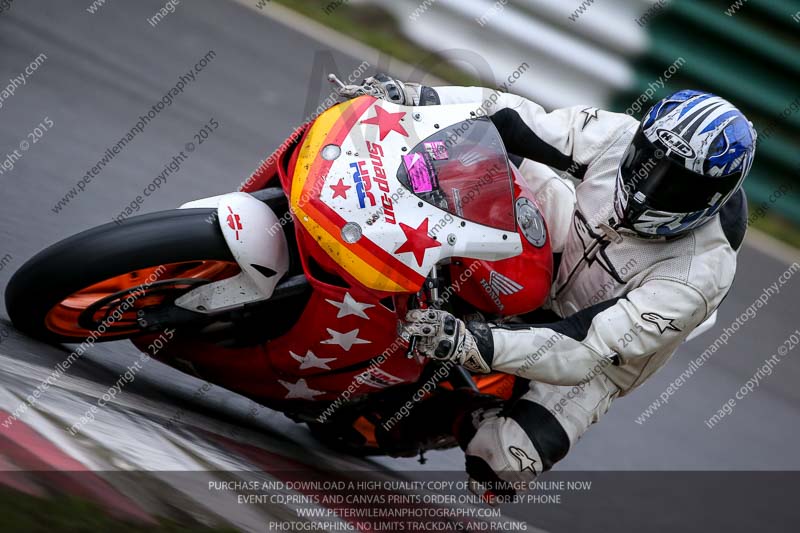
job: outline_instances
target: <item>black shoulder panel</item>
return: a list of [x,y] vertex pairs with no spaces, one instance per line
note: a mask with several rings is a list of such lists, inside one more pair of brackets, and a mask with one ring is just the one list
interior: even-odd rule
[[726,237],[729,243],[733,249],[738,251],[744,239],[748,224],[748,212],[746,195],[741,187],[726,203],[719,212],[721,226]]
[[569,173],[581,180],[587,169],[587,165],[581,165],[572,160],[571,156],[562,153],[539,137],[524,121],[516,110],[506,108],[500,110],[490,117],[499,132],[508,152],[539,162]]

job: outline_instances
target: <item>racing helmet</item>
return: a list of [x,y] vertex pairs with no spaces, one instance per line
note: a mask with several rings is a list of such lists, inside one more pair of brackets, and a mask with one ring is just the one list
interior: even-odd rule
[[751,168],[755,153],[756,132],[743,113],[725,99],[706,92],[683,90],[668,96],[651,107],[645,115],[620,165],[618,172],[615,195],[615,210],[623,226],[635,231],[639,236],[652,238],[679,236],[709,221],[739,188]]

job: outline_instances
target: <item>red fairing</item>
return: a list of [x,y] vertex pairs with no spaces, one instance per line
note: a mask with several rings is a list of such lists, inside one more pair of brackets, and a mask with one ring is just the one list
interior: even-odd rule
[[367,291],[354,287],[347,288],[332,286],[311,278],[313,293],[297,323],[284,335],[262,345],[232,349],[184,338],[168,344],[158,355],[158,359],[173,364],[175,359],[190,360],[192,367],[200,377],[211,379],[233,390],[252,397],[276,400],[336,400],[345,390],[349,399],[395,385],[417,381],[426,361],[406,358],[407,344],[397,336],[397,314],[383,305]]
[[[274,400],[337,400],[346,390],[348,399],[400,384],[414,382],[419,378],[426,360],[406,357],[407,343],[397,336],[398,317],[396,312],[383,305],[377,295],[355,284],[349,284],[339,277],[342,286],[331,285],[318,279],[314,274],[321,271],[331,275],[339,274],[336,265],[324,254],[311,253],[318,248],[298,223],[296,232],[304,271],[313,291],[300,317],[290,330],[280,337],[259,346],[229,349],[212,344],[182,339],[169,345],[157,355],[167,363],[171,359],[190,359],[193,369],[201,376],[212,376],[215,381],[248,396]],[[280,183],[287,195],[291,192],[292,175],[298,151],[286,148],[290,140],[299,139],[301,145],[308,126],[303,126],[294,132],[286,144],[265,162],[241,188],[247,193]],[[316,261],[316,268],[311,268],[309,261]]]
[[[312,290],[299,318],[286,333],[261,345],[231,349],[178,336],[156,356],[169,364],[189,363],[199,376],[256,399],[283,401],[335,401],[341,397],[352,398],[397,385],[417,382],[428,359],[406,357],[407,343],[398,337],[398,326],[405,313],[402,296],[394,299],[398,306],[395,310],[386,295],[366,288],[322,251],[301,223],[295,223],[295,233],[303,270]],[[501,147],[467,145],[459,155],[453,148],[446,162],[438,160],[441,191],[450,198],[450,205],[459,205],[468,220],[510,233],[517,231],[522,245],[522,253],[509,259],[492,261],[453,258],[450,268],[455,290],[465,301],[482,311],[506,316],[526,313],[540,307],[547,298],[551,282],[553,266],[550,242],[534,196],[518,173],[513,171],[514,185],[509,188],[505,153]],[[304,124],[243,184],[242,191],[249,192],[280,185],[289,196],[299,151],[293,148],[302,144],[309,130]],[[514,379],[503,378],[485,383],[495,394],[508,395]],[[148,337],[134,341],[144,349]],[[521,219],[521,205],[529,215]]]
[[387,308],[366,291],[353,287],[347,289],[328,285],[312,279],[314,292],[300,319],[287,334],[269,343],[267,348],[271,364],[277,374],[294,383],[303,378],[309,388],[319,393],[303,399],[333,400],[350,386],[348,396],[354,397],[404,383],[418,380],[424,364],[422,360],[406,358],[407,344],[397,336],[398,319],[394,311]]
[[[460,297],[480,311],[503,316],[511,316],[530,312],[540,307],[547,299],[552,281],[553,271],[553,261],[550,240],[543,217],[538,216],[544,229],[544,242],[540,246],[531,242],[517,225],[523,247],[521,254],[512,258],[496,261],[465,259],[452,263],[451,274],[453,280],[466,280],[458,291]],[[512,166],[514,177],[514,192],[518,205],[521,197],[529,200],[538,211],[535,195],[531,192],[520,173]]]

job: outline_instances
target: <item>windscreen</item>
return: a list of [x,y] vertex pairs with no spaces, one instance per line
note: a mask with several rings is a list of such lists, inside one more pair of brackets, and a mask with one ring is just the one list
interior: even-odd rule
[[397,176],[400,182],[422,200],[462,218],[484,225],[507,231],[515,231],[514,202],[512,183],[508,159],[503,143],[494,125],[486,117],[457,123],[434,134],[423,141],[403,157]]

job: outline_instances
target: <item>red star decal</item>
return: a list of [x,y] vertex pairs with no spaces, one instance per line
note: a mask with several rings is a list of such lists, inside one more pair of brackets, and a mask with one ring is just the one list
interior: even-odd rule
[[344,181],[341,177],[337,184],[329,186],[334,192],[332,198],[334,199],[338,197],[342,198],[347,199],[346,192],[352,186],[344,185]]
[[408,137],[408,133],[400,123],[406,112],[391,113],[384,110],[383,108],[375,106],[376,116],[361,121],[362,124],[371,124],[379,126],[380,140],[383,141],[390,132],[394,131]]
[[413,228],[401,222],[399,225],[405,235],[407,240],[400,247],[396,249],[394,253],[398,254],[406,252],[412,252],[418,265],[422,266],[425,253],[429,248],[440,247],[441,243],[434,239],[428,236],[428,227],[429,221],[426,217],[417,228]]

